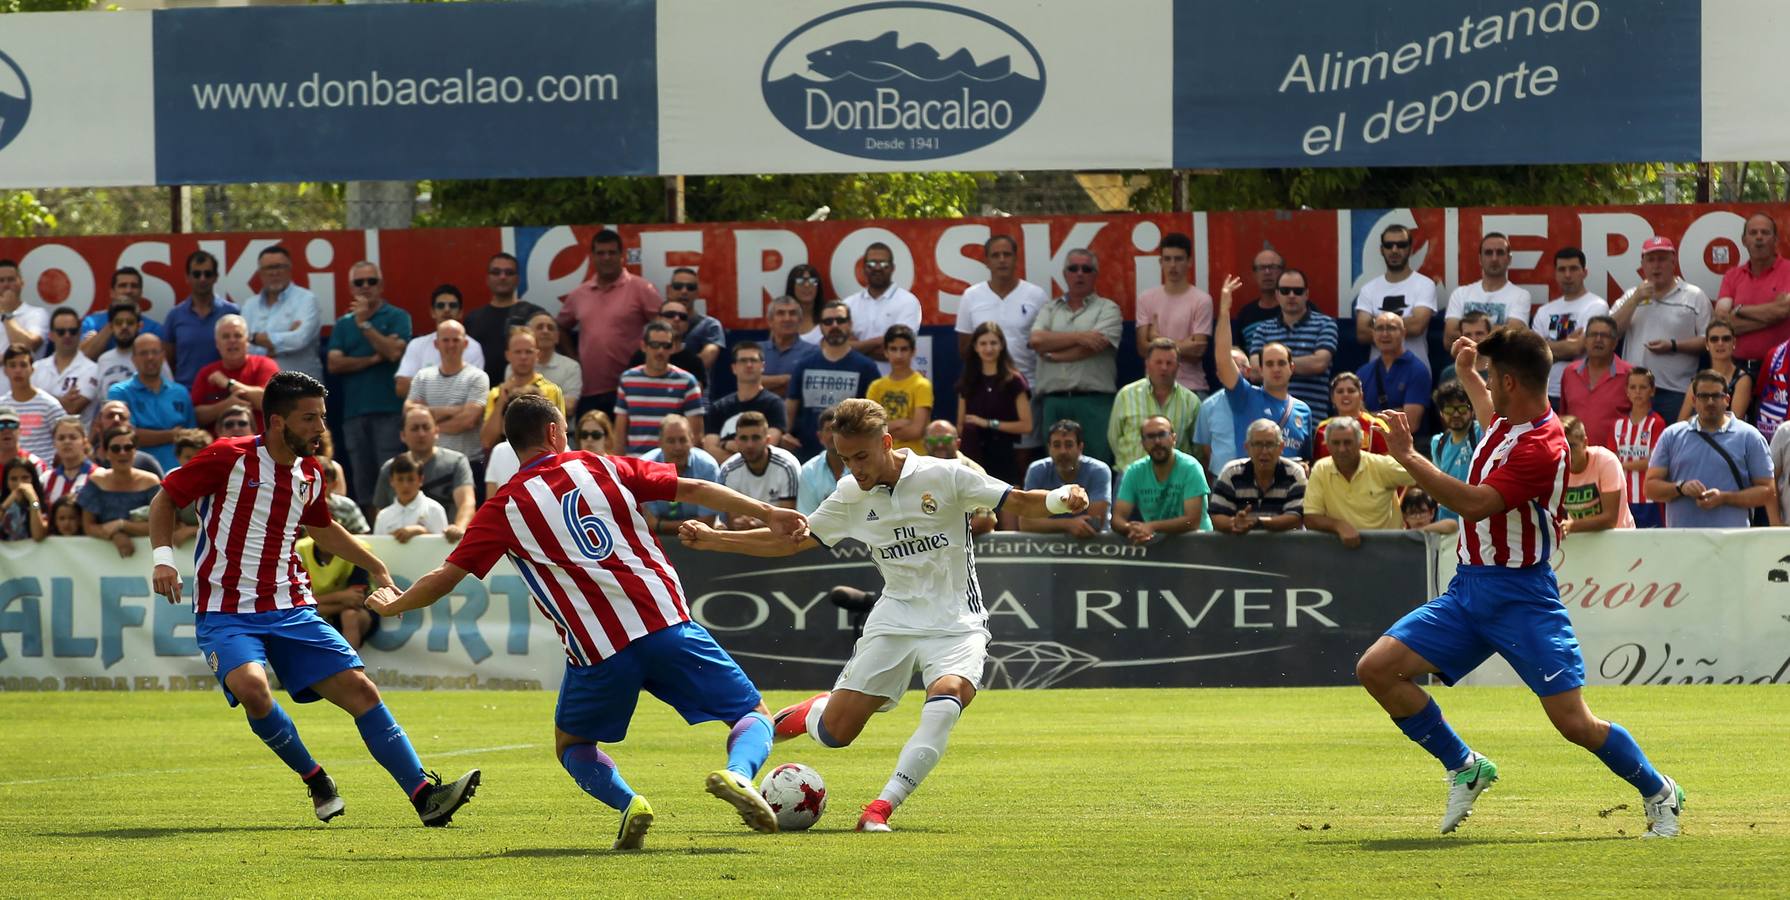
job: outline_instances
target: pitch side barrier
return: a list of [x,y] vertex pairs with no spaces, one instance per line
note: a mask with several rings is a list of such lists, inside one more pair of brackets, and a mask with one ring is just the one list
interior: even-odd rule
[[[1298,686],[1351,684],[1354,658],[1398,616],[1431,596],[1452,573],[1453,539],[1371,532],[1359,550],[1346,550],[1331,535],[1179,536],[1137,547],[1112,537],[1082,542],[1049,535],[997,534],[978,541],[977,558],[993,636],[988,684],[1001,688],[1121,686]],[[1790,564],[1777,531],[1724,532],[1633,532],[1574,536],[1560,562],[1560,584],[1584,645],[1592,684],[1790,681]],[[0,544],[0,690],[11,692],[86,690],[215,690],[215,683],[194,642],[191,610],[150,596],[147,541],[131,559],[120,559],[111,545],[80,538]],[[765,688],[810,688],[830,685],[853,642],[853,620],[824,599],[833,585],[881,586],[864,548],[847,545],[772,561],[667,548],[683,578],[693,613]],[[508,564],[500,563],[484,581],[469,579],[436,607],[387,621],[362,651],[369,673],[387,689],[553,689],[564,658],[553,632]],[[367,538],[403,585],[438,565],[448,548],[441,538],[422,537],[403,545],[384,538]],[[1495,664],[1474,678],[1476,683],[1517,683]]]

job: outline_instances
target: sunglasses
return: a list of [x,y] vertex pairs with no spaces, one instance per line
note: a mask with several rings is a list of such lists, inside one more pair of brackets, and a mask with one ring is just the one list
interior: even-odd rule
[[514,277],[518,274],[518,270],[513,268],[498,268],[494,267],[488,269],[488,275],[496,277]]
[[1706,340],[1711,343],[1728,343],[1736,340],[1735,336],[1731,335],[1709,335]]
[[215,270],[192,270],[188,272],[189,278],[198,280],[207,279],[215,279],[219,273]]
[[18,421],[0,421],[0,430],[16,430],[20,429],[21,425]]
[[955,439],[953,436],[946,435],[944,436],[923,437],[924,444],[928,446],[941,447],[950,445]]
[[673,346],[672,342],[658,341],[646,341],[646,345],[649,349],[658,350],[670,350]]
[[875,270],[891,269],[893,265],[892,261],[874,261],[866,260],[863,265],[866,269]]
[[690,291],[695,291],[699,289],[699,284],[694,282],[672,282],[667,286],[671,289]]
[[820,320],[820,324],[824,326],[845,325],[850,323],[849,317],[828,317]]
[[365,278],[352,279],[351,284],[355,287],[367,287],[376,286],[381,283],[381,279],[377,277]]
[[1083,264],[1073,264],[1065,267],[1065,271],[1069,273],[1084,274],[1091,274],[1097,271],[1093,265]]
[[685,313],[673,312],[662,312],[661,317],[669,320],[688,321],[689,315]]
[[1409,249],[1412,245],[1412,241],[1407,240],[1403,241],[1382,241],[1381,247],[1388,250],[1399,249]]
[[1453,405],[1442,408],[1443,415],[1470,414],[1472,410],[1471,406],[1461,405]]
[[810,276],[803,276],[795,279],[793,283],[800,285],[815,286],[819,284],[819,278]]
[[114,453],[135,452],[137,445],[134,443],[126,443],[128,444],[110,445],[108,448],[108,452]]
[[579,440],[586,440],[601,441],[606,440],[608,436],[608,432],[600,430],[589,430],[585,431],[579,431],[576,435]]
[[70,336],[77,335],[81,332],[78,326],[74,328],[56,328],[52,329],[54,334],[60,336]]
[[1304,296],[1307,292],[1307,288],[1303,287],[1283,287],[1277,287],[1278,293],[1284,296]]

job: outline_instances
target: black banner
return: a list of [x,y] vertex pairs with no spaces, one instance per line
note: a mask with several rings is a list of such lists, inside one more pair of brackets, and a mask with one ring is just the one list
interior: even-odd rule
[[[1354,660],[1398,617],[1428,599],[1428,552],[1420,534],[1368,534],[1359,549],[1347,549],[1331,534],[1174,535],[1140,547],[1110,536],[1086,542],[1044,535],[1003,533],[979,539],[975,552],[992,633],[987,688],[1106,687],[1324,686],[1353,683]],[[863,547],[853,544],[781,559],[762,559],[668,548],[686,587],[694,612],[762,688],[816,689],[830,687],[854,644],[852,615],[829,604],[825,595],[837,584],[877,591],[882,582]]]

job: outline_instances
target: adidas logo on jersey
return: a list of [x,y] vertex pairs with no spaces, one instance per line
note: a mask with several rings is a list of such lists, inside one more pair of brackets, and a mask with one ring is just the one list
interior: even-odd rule
[[871,510],[868,514],[866,520],[872,522],[878,520],[878,516],[875,510]]

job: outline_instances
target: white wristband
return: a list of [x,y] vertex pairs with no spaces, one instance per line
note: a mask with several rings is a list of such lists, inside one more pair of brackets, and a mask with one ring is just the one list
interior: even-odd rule
[[157,546],[152,549],[152,558],[155,566],[166,566],[171,568],[175,568],[174,554],[172,546]]
[[1063,514],[1069,512],[1068,500],[1072,485],[1064,485],[1050,491],[1045,498],[1045,504],[1048,512],[1054,515]]

